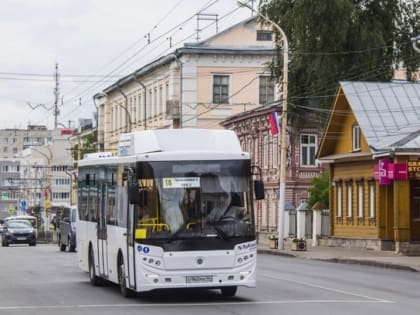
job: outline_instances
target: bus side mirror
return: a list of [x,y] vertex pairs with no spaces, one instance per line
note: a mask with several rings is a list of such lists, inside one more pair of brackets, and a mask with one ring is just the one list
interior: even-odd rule
[[139,188],[138,184],[132,184],[134,185],[129,185],[128,190],[128,195],[129,203],[132,204],[139,205],[140,203],[140,195]]
[[262,200],[266,197],[265,196],[264,184],[262,180],[256,180],[254,181],[254,185],[255,199],[258,200]]

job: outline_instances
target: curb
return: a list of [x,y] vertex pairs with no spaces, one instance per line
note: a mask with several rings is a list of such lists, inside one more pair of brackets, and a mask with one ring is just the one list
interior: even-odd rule
[[297,258],[309,260],[329,262],[334,263],[349,264],[370,266],[383,268],[390,269],[406,271],[415,272],[420,272],[420,270],[418,270],[409,266],[383,262],[371,260],[365,260],[346,258],[314,258],[297,256],[290,253],[270,250],[266,249],[258,249],[257,252],[263,254],[267,254],[271,255],[287,257],[292,258]]
[[419,272],[417,269],[407,266],[395,264],[376,261],[368,260],[363,260],[347,258],[330,258],[324,259],[314,258],[316,259],[311,259],[314,260],[323,261],[336,263],[351,264],[378,267],[389,269],[401,270],[406,271],[415,272]]

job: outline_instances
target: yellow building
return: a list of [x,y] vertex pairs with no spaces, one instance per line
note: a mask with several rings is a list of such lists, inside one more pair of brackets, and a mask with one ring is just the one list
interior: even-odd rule
[[335,245],[390,250],[405,254],[420,254],[420,84],[401,82],[389,83],[367,82],[341,82],[327,124],[318,152],[319,161],[328,164],[330,169],[330,237],[328,242]]

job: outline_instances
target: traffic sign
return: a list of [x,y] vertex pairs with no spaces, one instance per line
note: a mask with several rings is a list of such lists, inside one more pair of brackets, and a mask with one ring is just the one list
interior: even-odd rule
[[44,207],[46,208],[50,208],[51,206],[51,201],[49,200],[45,200],[44,203]]
[[22,199],[20,202],[20,208],[23,212],[26,208],[26,204],[27,206],[26,200]]

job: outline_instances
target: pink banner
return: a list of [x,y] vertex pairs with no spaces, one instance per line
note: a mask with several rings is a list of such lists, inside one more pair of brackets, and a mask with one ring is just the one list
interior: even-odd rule
[[389,161],[390,160],[382,159],[374,167],[374,179],[379,181],[379,184],[386,185],[390,184],[392,180],[408,180],[407,163],[398,163],[394,164]]

